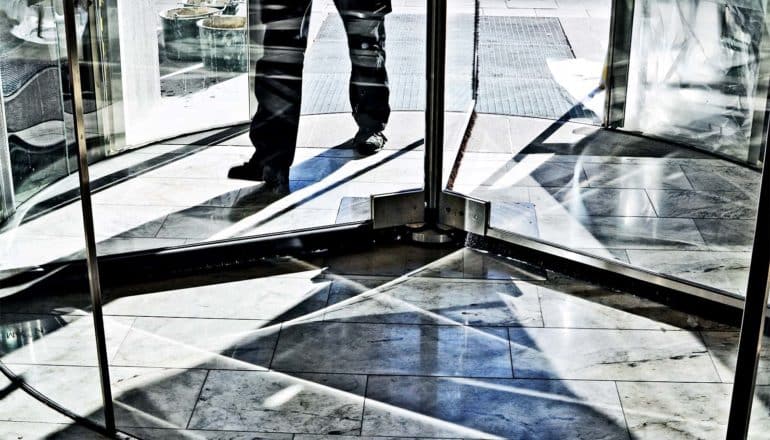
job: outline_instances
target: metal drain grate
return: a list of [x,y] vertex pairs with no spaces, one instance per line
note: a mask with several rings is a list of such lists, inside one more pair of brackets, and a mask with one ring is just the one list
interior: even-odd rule
[[[348,86],[350,67],[346,37],[341,20],[337,14],[331,14],[325,20],[313,45],[307,52],[305,62],[305,79],[302,110],[302,114],[318,114],[351,111],[348,96]],[[386,18],[386,54],[391,93],[390,106],[395,111],[424,111],[425,101],[425,14],[405,14],[393,13]],[[447,86],[446,107],[448,111],[461,111],[466,109],[472,95],[473,41],[473,16],[458,14],[449,18],[449,32],[447,44]]]
[[[558,18],[517,17],[485,17],[480,18],[479,54],[479,90],[476,108],[478,112],[511,115],[523,115],[558,119],[566,114],[573,118],[597,119],[593,113],[582,108],[553,78],[548,66],[548,60],[574,59],[573,53]],[[351,111],[348,96],[348,86],[350,67],[346,39],[341,19],[332,13],[322,24],[317,39],[306,55],[305,68],[305,90],[302,110],[304,114],[342,113]],[[387,62],[391,91],[390,105],[394,111],[425,110],[425,16],[416,14],[390,14],[386,20],[387,34]],[[471,98],[471,71],[473,63],[472,17],[467,15],[451,15],[449,19],[447,50],[447,88],[446,107],[448,111],[464,111]]]
[[567,114],[572,118],[598,119],[596,115],[584,108],[554,80],[548,65],[549,60],[573,59],[574,55],[558,18],[486,16],[479,19],[479,88],[476,110],[483,113],[559,118]]

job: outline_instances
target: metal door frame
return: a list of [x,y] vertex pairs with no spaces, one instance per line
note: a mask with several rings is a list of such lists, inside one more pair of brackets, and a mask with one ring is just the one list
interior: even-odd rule
[[[8,142],[8,135],[7,133],[4,102],[4,97],[0,93],[0,222],[9,217],[15,212],[15,198],[11,163],[10,156],[10,146]],[[2,85],[2,77],[0,74],[0,85]]]
[[[489,227],[490,203],[442,189],[442,167],[444,135],[445,49],[447,9],[444,0],[428,0],[427,21],[427,70],[425,188],[403,193],[372,196],[373,228],[378,229],[420,221],[430,226],[457,229],[493,238],[567,260],[585,268],[599,268],[629,279],[645,279],[649,282],[702,297],[714,296],[715,292],[683,281],[679,281],[616,262],[584,254],[516,234],[505,233]],[[65,25],[78,150],[80,186],[86,242],[86,260],[93,311],[106,430],[114,435],[116,431],[102,313],[102,294],[95,240],[83,115],[83,107],[79,69],[79,48],[75,29],[74,0],[65,0]],[[740,341],[738,366],[728,431],[729,438],[744,438],[748,428],[748,409],[750,410],[767,301],[770,264],[770,232],[760,228],[756,234]],[[613,8],[620,13],[613,21],[612,43],[608,69],[608,86],[621,89],[628,72],[627,54],[624,50],[630,42],[630,32],[622,32],[621,26],[627,25],[627,18],[633,14],[633,0],[615,0]],[[757,222],[764,225],[770,217],[770,179],[762,178]],[[609,90],[607,105],[610,126],[616,123],[623,101],[614,96],[614,90]],[[395,205],[406,216],[383,221],[378,212]],[[736,298],[730,305],[739,306]]]

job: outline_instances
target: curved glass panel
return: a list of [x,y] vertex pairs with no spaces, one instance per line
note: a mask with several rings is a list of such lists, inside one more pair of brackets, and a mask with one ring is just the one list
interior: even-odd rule
[[477,48],[477,32],[479,25],[478,18],[477,3],[459,0],[447,2],[447,16],[446,57],[445,69],[446,73],[445,92],[445,129],[443,171],[443,185],[451,179],[452,171],[470,121],[475,104],[478,81],[476,63],[478,53]]
[[[564,248],[615,260],[657,275],[673,277],[727,293],[728,298],[743,296],[746,286],[760,175],[756,170],[682,145],[589,126],[569,112],[559,121],[485,112],[483,88],[500,78],[514,58],[521,60],[547,56],[558,42],[596,61],[608,58],[608,50],[620,51],[618,47],[607,47],[609,3],[593,4],[581,3],[572,9],[564,5],[538,8],[535,16],[549,15],[556,24],[525,27],[511,8],[483,8],[479,29],[479,90],[475,120],[448,188],[492,203],[491,224],[493,228],[541,240]],[[732,105],[753,101],[757,72],[757,55],[743,54],[740,44],[757,52],[759,43],[748,33],[739,45],[736,29],[755,28],[753,10],[716,3],[667,4],[671,14],[665,14],[657,2],[636,4],[633,40],[621,17],[616,17],[613,42],[617,45],[628,39],[632,49],[626,109],[626,130],[630,122],[646,124],[638,111],[658,120],[661,138],[674,139],[686,132],[720,139],[708,144],[734,143],[734,131],[714,131],[685,121],[696,111],[710,112],[713,120],[738,121],[733,116],[743,111],[742,124],[751,122],[751,108]],[[697,67],[696,47],[709,41],[722,58],[710,58],[709,73]],[[693,12],[701,40],[684,38],[688,28],[679,21],[675,8]],[[664,89],[662,82],[650,82],[660,87],[640,87],[639,77],[668,71],[667,95],[654,95]],[[586,29],[598,29],[591,39],[568,31],[578,13]],[[606,82],[614,86],[609,103],[614,106],[627,90],[622,77]],[[735,19],[718,27],[706,25],[717,9]],[[654,42],[676,41],[688,50],[650,46]],[[512,86],[495,98],[506,101],[508,95],[527,96]],[[711,99],[714,92],[732,95],[731,101]],[[745,160],[749,147],[747,135],[741,145]],[[591,99],[572,109],[592,109]],[[606,73],[616,75],[624,71],[616,66]],[[619,12],[626,3],[619,0],[613,7]],[[539,108],[543,101],[532,100],[532,108]],[[711,86],[702,85],[709,74]],[[729,86],[738,82],[752,87]],[[749,15],[739,21],[741,10]],[[719,40],[727,47],[720,53]],[[571,71],[566,67],[555,71],[564,73]],[[644,104],[638,97],[652,98]],[[695,105],[701,99],[708,104]]]
[[[201,2],[195,5],[148,1],[141,5],[119,3],[91,13],[105,34],[90,54],[101,77],[99,95],[113,112],[103,119],[114,123],[88,126],[104,139],[127,148],[119,154],[109,153],[90,163],[95,228],[100,256],[199,244],[370,220],[370,197],[422,186],[424,119],[425,7],[388,2],[254,0],[246,2]],[[321,309],[329,293],[324,267],[291,267],[287,276],[261,279],[257,273],[230,279],[224,289],[234,288],[236,297],[227,296],[210,278],[163,288],[156,286],[121,286],[105,277],[105,319],[129,323],[124,340],[108,340],[117,426],[141,437],[146,429],[184,429],[202,422],[190,422],[197,397],[212,370],[263,371],[270,365],[269,352],[285,317],[305,308]],[[185,132],[198,132],[146,146],[134,135],[157,139],[162,128],[165,137]],[[117,117],[124,122],[125,140],[110,133]],[[227,127],[210,130],[218,118],[229,121]],[[213,5],[212,17],[197,16]]]
[[758,86],[760,70],[766,70],[761,58],[765,15],[763,2],[741,1],[689,2],[646,0],[635,4],[633,35],[625,123],[624,128],[685,143],[744,162],[755,164],[759,156],[750,157],[749,148],[753,131],[761,138],[762,118],[755,120],[755,111],[764,112],[767,85]]
[[[0,100],[0,284],[0,360],[9,370],[55,403],[77,415],[104,424],[91,302],[84,265],[72,263],[83,262],[85,245],[82,208],[78,196],[77,147],[74,143],[72,104],[61,1],[0,2],[0,82],[2,89]],[[35,403],[29,395],[2,377],[3,420],[28,423],[68,423],[69,419]],[[88,30],[85,9],[77,9],[77,35],[83,45],[88,43]],[[122,322],[109,322],[107,326],[107,338],[120,339],[127,329]],[[62,194],[70,191],[70,202],[52,211]]]
[[476,109],[478,113],[511,117],[516,116],[551,119],[566,119],[597,125],[602,122],[604,94],[601,88],[609,30],[610,1],[585,1],[527,0],[517,1],[481,2],[478,30],[478,92]]

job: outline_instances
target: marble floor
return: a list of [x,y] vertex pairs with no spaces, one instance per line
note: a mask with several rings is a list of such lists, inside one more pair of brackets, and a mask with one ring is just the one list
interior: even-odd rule
[[478,115],[452,185],[456,191],[492,201],[492,226],[530,236],[660,273],[671,275],[740,295],[745,291],[754,231],[760,172],[692,150],[620,133],[603,132],[594,127],[578,124],[493,115]]
[[[144,439],[186,439],[261,438],[272,439],[443,438],[724,439],[738,333],[734,327],[648,299],[570,278],[551,270],[467,248],[436,249],[394,244],[350,255],[318,257],[312,260],[278,258],[247,268],[107,291],[105,305],[108,351],[118,427],[127,433]],[[54,292],[43,284],[0,300],[4,340],[0,360],[39,390],[77,414],[100,422],[101,410],[86,295],[81,292]],[[0,401],[0,430],[40,438],[47,432],[69,433],[65,418],[37,406],[27,396],[10,389]],[[751,438],[770,438],[770,387],[770,355],[763,352]]]

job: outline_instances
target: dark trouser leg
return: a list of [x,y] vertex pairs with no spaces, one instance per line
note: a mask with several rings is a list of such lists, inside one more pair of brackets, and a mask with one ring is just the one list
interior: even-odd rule
[[375,131],[382,131],[386,126],[390,113],[388,79],[385,63],[385,33],[384,18],[390,8],[383,1],[363,0],[334,0],[343,20],[348,39],[349,53],[352,65],[350,84],[350,99],[354,117],[359,127]]
[[307,43],[307,31],[309,23],[311,0],[257,0],[256,11],[265,27],[263,43],[264,53],[256,63],[255,92],[258,103],[257,111],[251,123],[250,138],[256,149],[252,162],[269,167],[270,170],[279,172],[288,178],[288,171],[294,158],[300,113],[304,55]]

